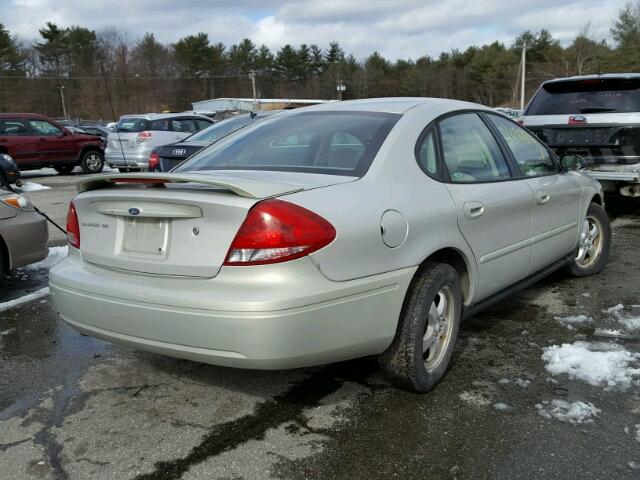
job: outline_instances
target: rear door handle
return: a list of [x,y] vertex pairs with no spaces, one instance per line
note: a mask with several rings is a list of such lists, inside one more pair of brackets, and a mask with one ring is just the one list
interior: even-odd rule
[[483,215],[485,209],[484,204],[479,202],[471,201],[467,202],[463,205],[463,210],[466,218],[470,219],[474,219],[479,217]]
[[541,205],[548,203],[551,197],[550,196],[547,192],[543,191],[538,191],[536,195],[537,203]]

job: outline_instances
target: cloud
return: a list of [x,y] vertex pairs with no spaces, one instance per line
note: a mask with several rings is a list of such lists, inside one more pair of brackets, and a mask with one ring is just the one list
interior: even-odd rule
[[344,49],[362,59],[375,50],[390,58],[417,58],[426,54],[436,57],[441,52],[500,40],[509,44],[524,30],[536,31],[545,28],[566,46],[588,21],[597,39],[610,39],[609,30],[625,0],[539,0],[535,2],[528,0],[379,0],[327,0],[311,2],[302,0],[215,0],[183,0],[178,4],[171,0],[138,0],[134,2],[115,0],[95,0],[80,2],[69,0],[0,0],[3,13],[2,21],[10,31],[26,41],[38,38],[38,29],[49,20],[62,26],[79,25],[98,30],[110,25],[122,28],[131,39],[140,37],[146,32],[153,32],[160,41],[174,42],[183,36],[207,31],[212,41],[231,45],[246,37],[275,49],[287,44],[315,43],[324,47],[331,41],[338,41]]

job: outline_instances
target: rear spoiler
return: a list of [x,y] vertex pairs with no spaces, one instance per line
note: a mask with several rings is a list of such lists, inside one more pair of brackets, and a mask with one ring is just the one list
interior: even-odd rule
[[303,190],[299,185],[294,185],[267,180],[261,180],[226,174],[205,174],[143,173],[130,174],[116,174],[96,175],[88,177],[79,181],[76,186],[78,193],[99,189],[112,187],[118,184],[136,184],[148,186],[164,186],[168,184],[195,184],[204,185],[233,192],[239,196],[257,199],[273,197]]

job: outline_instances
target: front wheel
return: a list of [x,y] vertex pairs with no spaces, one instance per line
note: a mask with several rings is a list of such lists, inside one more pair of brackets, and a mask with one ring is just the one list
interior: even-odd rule
[[611,238],[611,230],[608,216],[602,206],[591,202],[581,226],[578,248],[574,257],[568,267],[571,274],[578,277],[582,277],[596,274],[603,270],[607,263],[609,254]]
[[101,172],[104,166],[104,159],[103,155],[99,152],[94,150],[90,150],[82,154],[80,163],[83,173],[88,174]]
[[461,320],[462,306],[462,296],[459,277],[455,269],[447,264],[432,263],[422,267],[412,282],[403,305],[395,338],[390,346],[380,357],[381,366],[395,383],[401,387],[420,392],[426,392],[432,389],[445,374],[450,363]]

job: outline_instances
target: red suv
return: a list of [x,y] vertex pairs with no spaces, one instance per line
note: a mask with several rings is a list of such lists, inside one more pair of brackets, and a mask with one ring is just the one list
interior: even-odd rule
[[73,133],[61,125],[41,115],[25,113],[7,113],[0,115],[0,153],[5,153],[11,156],[16,162],[21,170],[27,170],[51,167],[62,174],[69,174],[75,166],[81,166],[83,173],[97,173],[101,171],[104,165],[104,143],[99,137],[87,134]]

